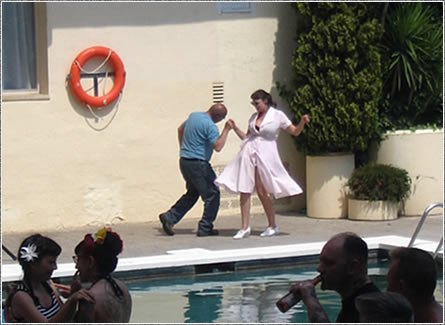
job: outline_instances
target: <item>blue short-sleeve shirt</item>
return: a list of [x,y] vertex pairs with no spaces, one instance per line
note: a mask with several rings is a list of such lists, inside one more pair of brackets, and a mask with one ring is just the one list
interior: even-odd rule
[[193,112],[183,124],[184,130],[180,154],[181,158],[198,159],[209,161],[213,152],[213,145],[219,137],[219,130],[208,114],[204,112]]

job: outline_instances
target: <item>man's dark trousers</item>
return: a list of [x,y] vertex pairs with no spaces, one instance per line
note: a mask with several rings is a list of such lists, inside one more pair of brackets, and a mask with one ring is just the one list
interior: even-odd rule
[[220,192],[218,188],[214,183],[216,176],[211,166],[207,161],[196,159],[192,159],[180,158],[180,169],[186,184],[187,191],[165,214],[167,221],[172,224],[178,223],[184,216],[195,204],[200,196],[204,202],[204,209],[202,218],[199,223],[198,227],[198,231],[209,233],[213,228],[213,223],[219,210],[220,200]]

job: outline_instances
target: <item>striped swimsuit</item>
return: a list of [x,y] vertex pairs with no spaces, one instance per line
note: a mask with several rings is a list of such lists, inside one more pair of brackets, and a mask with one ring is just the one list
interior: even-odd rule
[[51,306],[47,308],[41,305],[38,298],[31,294],[28,288],[23,284],[19,284],[17,287],[17,291],[23,291],[29,294],[33,300],[34,304],[39,311],[45,318],[49,319],[55,315],[60,309],[61,307],[57,298],[54,292],[50,286],[47,282],[42,282],[42,284],[45,288],[50,296],[52,301]]

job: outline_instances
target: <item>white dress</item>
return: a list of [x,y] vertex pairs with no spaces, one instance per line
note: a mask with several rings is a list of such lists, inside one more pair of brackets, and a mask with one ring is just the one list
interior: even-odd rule
[[280,128],[285,130],[292,123],[283,112],[270,106],[260,126],[259,130],[256,129],[255,124],[258,113],[254,113],[249,120],[248,128],[250,133],[242,142],[240,151],[236,156],[224,169],[214,182],[218,185],[222,186],[227,190],[233,193],[253,193],[255,189],[255,167],[258,168],[259,175],[265,188],[268,193],[272,193],[276,199],[301,194],[302,190],[298,184],[291,178],[282,163],[279,155],[276,141],[280,132]]

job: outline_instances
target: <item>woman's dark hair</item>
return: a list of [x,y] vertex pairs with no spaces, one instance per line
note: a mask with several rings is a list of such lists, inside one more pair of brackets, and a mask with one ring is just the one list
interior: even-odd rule
[[19,247],[18,254],[18,260],[23,270],[24,276],[23,280],[29,290],[33,293],[31,282],[31,265],[35,263],[39,263],[45,256],[49,256],[58,257],[63,249],[55,241],[47,237],[43,236],[39,234],[35,234],[28,237],[23,240]]
[[[60,246],[53,240],[47,237],[43,236],[39,234],[34,234],[24,239],[20,245],[18,252],[18,260],[23,270],[28,269],[30,264],[36,262],[40,262],[44,256],[51,256],[58,257],[62,250]],[[30,261],[24,258],[23,257],[24,249],[33,245],[35,246],[35,252],[37,256]]]
[[93,256],[96,262],[98,273],[105,274],[110,273],[114,271],[117,265],[118,260],[117,256],[122,252],[123,246],[122,240],[118,234],[109,230],[108,229],[102,243],[102,241],[95,240],[91,234],[86,235],[84,240],[79,243],[75,248],[75,254],[81,253],[87,256]]
[[267,102],[268,105],[272,107],[277,107],[277,105],[273,100],[271,95],[265,91],[261,89],[259,89],[252,93],[252,95],[250,96],[252,100],[262,100],[266,102]]

